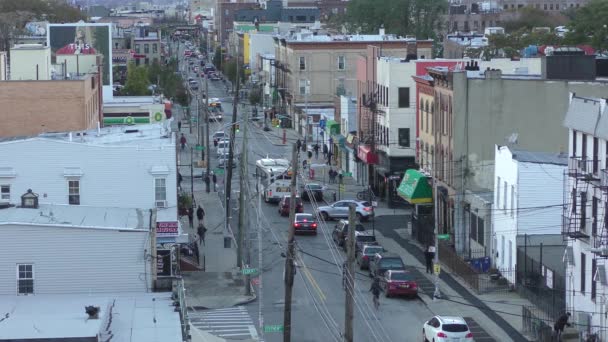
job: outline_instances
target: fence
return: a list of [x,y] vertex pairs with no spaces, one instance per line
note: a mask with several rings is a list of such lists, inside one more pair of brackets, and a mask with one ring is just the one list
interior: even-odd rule
[[182,336],[184,340],[189,340],[189,332],[190,328],[187,310],[187,305],[185,293],[185,288],[183,279],[179,278],[174,280],[173,285],[172,293],[172,297],[174,301],[174,306],[176,306],[176,311],[179,311],[180,315],[181,324],[182,332]]
[[522,306],[522,329],[524,333],[531,334],[535,341],[542,342],[552,342],[552,332],[553,334],[552,324],[553,320],[551,319],[541,310],[532,306]]
[[459,276],[470,286],[478,292],[479,292],[479,273],[467,262],[463,260],[449,244],[444,242],[439,242],[439,258],[441,262],[448,267],[449,267],[451,271]]

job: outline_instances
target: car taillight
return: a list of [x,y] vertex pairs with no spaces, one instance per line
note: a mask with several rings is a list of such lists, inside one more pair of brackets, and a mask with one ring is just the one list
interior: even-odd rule
[[464,337],[467,338],[473,338],[473,336],[472,332],[470,332]]
[[272,196],[272,192],[270,189],[268,192],[268,196]]
[[315,223],[314,223],[310,226],[313,228],[317,228],[317,224]]
[[300,227],[302,225],[298,223],[297,223],[293,225],[296,227]]
[[368,212],[373,210],[373,208],[371,207],[364,207],[363,209],[364,211],[368,211]]
[[369,256],[365,255],[361,258],[364,260],[368,260],[369,258]]
[[437,337],[443,338],[447,338],[448,337],[445,333],[441,332],[438,332]]

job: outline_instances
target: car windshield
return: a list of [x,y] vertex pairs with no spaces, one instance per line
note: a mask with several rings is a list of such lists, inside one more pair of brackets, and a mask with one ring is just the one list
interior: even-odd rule
[[317,184],[311,184],[307,185],[308,189],[313,190],[322,190],[322,186],[321,186]]
[[363,225],[359,224],[357,224],[355,230],[358,231],[365,231],[365,227]]
[[375,242],[376,240],[374,236],[370,235],[360,235],[356,237],[356,241],[361,242]]
[[463,324],[443,324],[442,326],[442,330],[446,332],[464,332],[468,331],[468,329],[467,325]]
[[392,273],[390,279],[392,280],[407,281],[411,280],[411,277],[406,273]]
[[383,251],[383,248],[381,247],[367,247],[369,248],[365,248],[364,253],[366,255],[374,255]]
[[402,268],[404,267],[403,262],[398,258],[382,258],[379,264],[381,268],[395,269]]
[[372,206],[370,202],[364,201],[365,202],[361,202],[361,205],[365,207],[369,207]]
[[313,221],[314,219],[312,215],[310,214],[307,214],[303,215],[297,215],[296,218],[297,221]]

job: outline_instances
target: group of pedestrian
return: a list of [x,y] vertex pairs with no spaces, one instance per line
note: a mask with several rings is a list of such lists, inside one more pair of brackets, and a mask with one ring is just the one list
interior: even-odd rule
[[330,182],[332,184],[336,183],[336,178],[339,177],[341,184],[342,178],[342,174],[332,168],[331,168],[328,173]]

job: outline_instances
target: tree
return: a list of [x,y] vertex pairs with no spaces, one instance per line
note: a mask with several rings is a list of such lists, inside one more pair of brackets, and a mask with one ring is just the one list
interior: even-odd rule
[[212,61],[216,68],[220,70],[223,70],[223,63],[222,56],[221,47],[217,47]]
[[521,30],[531,31],[535,27],[548,27],[552,28],[557,26],[564,25],[568,20],[562,13],[553,14],[549,14],[545,11],[531,7],[525,7],[518,10],[517,15],[518,13],[517,19],[506,21],[504,23],[505,32],[513,32]]
[[572,45],[579,44],[590,44],[599,51],[606,51],[608,48],[608,29],[607,25],[608,11],[608,1],[602,0],[593,0],[586,5],[580,8],[575,12],[573,21],[568,26],[570,30],[566,35],[565,42]]
[[391,33],[403,36],[408,35],[414,35],[418,38],[423,39],[435,37],[435,30],[441,28],[441,15],[447,11],[447,0],[394,0],[388,1],[366,0],[351,0],[348,5],[347,13],[341,18],[336,18],[332,26],[338,26],[343,22],[345,28],[350,32],[358,32],[368,34],[378,33],[378,31],[383,25],[387,33]]
[[188,96],[187,91],[183,84],[183,82],[179,82],[176,87],[176,90],[175,101],[183,107],[189,106],[188,100]]
[[148,88],[150,84],[148,78],[147,68],[143,66],[137,66],[131,62],[127,68],[127,80],[123,92],[125,95],[132,96],[138,96],[149,95],[150,93]]

